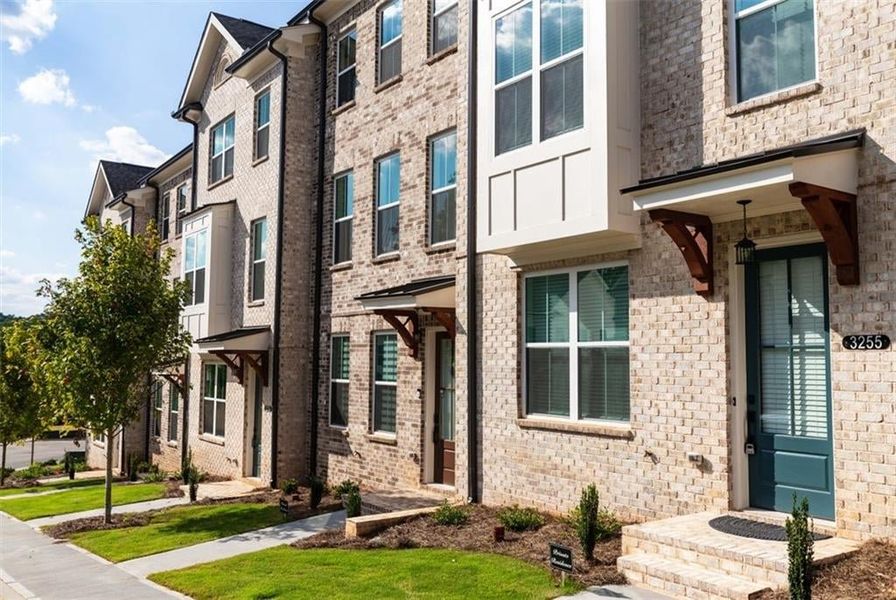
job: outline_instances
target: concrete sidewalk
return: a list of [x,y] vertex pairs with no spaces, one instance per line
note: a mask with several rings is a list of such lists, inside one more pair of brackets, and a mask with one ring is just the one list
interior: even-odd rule
[[0,572],[0,590],[13,591],[21,598],[39,598],[43,600],[88,600],[124,598],[131,600],[167,600],[184,597],[136,577],[109,563],[64,543],[60,543],[34,530],[30,525],[0,514],[0,564],[2,568]]
[[610,598],[620,600],[673,600],[672,598],[647,590],[629,585],[608,585],[604,586],[596,586],[590,587],[572,596],[565,596],[557,598],[556,600],[597,600]]
[[338,511],[269,527],[145,557],[119,563],[118,567],[134,576],[145,577],[149,574],[183,568],[290,543],[308,537],[324,530],[344,527],[345,511]]
[[[171,507],[180,505],[189,504],[189,499],[185,497],[179,497],[175,498],[165,498],[128,504],[113,506],[112,513],[117,514],[135,513]],[[52,516],[34,519],[25,522],[35,530],[48,525],[52,525],[76,519],[100,516],[104,515],[104,508]]]

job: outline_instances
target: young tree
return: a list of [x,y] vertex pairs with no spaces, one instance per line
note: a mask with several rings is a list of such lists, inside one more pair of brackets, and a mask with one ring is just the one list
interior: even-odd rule
[[2,458],[0,458],[0,486],[5,482],[7,448],[9,444],[17,442],[44,430],[52,417],[51,409],[42,396],[35,376],[38,371],[34,364],[37,346],[35,334],[37,325],[37,321],[20,319],[0,327],[0,445],[2,445]]
[[61,412],[71,424],[89,429],[94,435],[105,434],[107,441],[105,503],[105,522],[111,522],[112,449],[115,432],[133,420],[148,398],[148,374],[156,368],[182,360],[188,350],[190,338],[180,325],[180,311],[189,294],[186,283],[168,280],[172,251],[160,252],[160,241],[152,224],[145,233],[131,237],[124,229],[107,222],[103,227],[95,217],[90,217],[75,235],[82,248],[78,276],[61,280],[54,286],[45,281],[40,293],[48,298],[43,358],[47,377]]

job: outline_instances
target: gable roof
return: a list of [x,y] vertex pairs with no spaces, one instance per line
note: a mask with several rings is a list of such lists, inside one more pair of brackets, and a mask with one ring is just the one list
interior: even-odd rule
[[106,160],[101,160],[100,165],[105,175],[111,195],[114,198],[127,191],[137,188],[139,180],[154,169],[151,167],[119,162],[114,162]]
[[156,168],[152,169],[141,177],[138,183],[140,186],[144,186],[151,180],[176,163],[185,156],[192,153],[193,145],[194,144],[190,143]]
[[254,22],[243,19],[231,17],[217,12],[210,13],[215,16],[220,23],[230,34],[241,47],[243,51],[247,50],[256,44],[262,39],[271,33],[274,29]]

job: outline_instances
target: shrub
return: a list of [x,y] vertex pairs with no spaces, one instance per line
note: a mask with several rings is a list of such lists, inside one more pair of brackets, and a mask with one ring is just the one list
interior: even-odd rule
[[86,461],[80,460],[76,460],[72,462],[75,472],[81,472],[89,470]]
[[573,519],[578,539],[586,559],[593,560],[594,556],[594,548],[598,538],[599,494],[594,484],[590,484],[582,491],[580,501],[574,512]]
[[288,495],[292,495],[298,492],[299,486],[297,479],[285,479],[281,484],[281,489],[284,494]]
[[166,481],[168,478],[168,474],[166,471],[155,468],[144,475],[143,480],[146,482],[150,483]]
[[536,530],[543,526],[545,522],[544,517],[536,510],[528,507],[523,508],[516,505],[504,508],[499,512],[498,519],[505,528],[516,532],[520,532],[528,530]]
[[346,515],[348,518],[360,516],[361,512],[361,506],[362,502],[359,489],[355,488],[350,490],[345,494],[343,496],[342,500],[346,511]]
[[798,505],[796,496],[794,492],[792,515],[787,519],[785,526],[788,542],[788,578],[789,592],[791,600],[811,600],[812,565],[814,552],[814,539],[809,518],[809,502],[805,496]]
[[203,476],[201,472],[194,465],[190,464],[187,469],[185,475],[188,484],[189,496],[190,502],[194,502],[197,500],[198,486]]
[[341,500],[348,494],[351,492],[356,492],[360,493],[360,487],[358,483],[350,479],[348,479],[343,481],[333,488],[333,494],[336,499]]
[[433,514],[433,519],[437,524],[445,526],[457,526],[462,525],[469,520],[469,514],[467,509],[461,506],[450,504],[445,501]]
[[48,474],[48,469],[39,463],[33,463],[28,467],[14,471],[12,477],[19,480],[30,480],[38,478]]
[[318,507],[326,490],[325,482],[320,478],[316,476],[311,476],[309,479],[310,495],[310,507],[313,509]]

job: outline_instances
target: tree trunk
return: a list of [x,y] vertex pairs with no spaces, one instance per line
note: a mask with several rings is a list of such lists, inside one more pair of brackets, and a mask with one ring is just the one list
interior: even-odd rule
[[34,463],[35,439],[33,435],[31,441],[30,466],[31,465],[35,464]]
[[5,483],[6,473],[6,460],[7,442],[4,441],[2,444],[2,462],[0,462],[0,487]]
[[106,469],[105,490],[104,513],[104,522],[109,525],[112,521],[112,484],[113,452],[114,448],[113,439],[114,429],[110,427],[106,433]]

